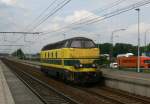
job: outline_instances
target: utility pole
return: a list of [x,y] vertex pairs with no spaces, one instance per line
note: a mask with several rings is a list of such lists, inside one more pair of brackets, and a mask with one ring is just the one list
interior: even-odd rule
[[138,13],[138,56],[137,65],[138,63],[137,68],[137,72],[140,72],[140,9],[138,8],[136,9],[135,9]]

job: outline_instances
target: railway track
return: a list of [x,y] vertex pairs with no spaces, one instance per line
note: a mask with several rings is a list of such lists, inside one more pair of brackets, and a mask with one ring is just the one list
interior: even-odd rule
[[[135,95],[125,92],[118,90],[113,89],[106,87],[101,87],[97,86],[88,88],[84,87],[79,87],[69,86],[59,81],[56,82],[58,83],[52,82],[50,80],[50,78],[47,78],[45,79],[46,76],[42,75],[42,74],[39,70],[39,69],[34,68],[30,66],[30,67],[26,65],[20,63],[16,63],[12,63],[11,68],[13,66],[14,68],[14,64],[16,65],[16,70],[19,66],[19,68],[25,71],[25,73],[29,74],[29,76],[34,77],[32,76],[40,77],[36,79],[38,80],[42,83],[46,83],[47,86],[52,86],[55,88],[60,89],[62,89],[56,92],[60,92],[67,93],[67,95],[71,96],[71,98],[75,99],[74,101],[76,102],[72,103],[71,101],[71,103],[67,100],[64,99],[64,97],[59,100],[61,101],[56,103],[58,104],[62,104],[60,103],[67,104],[72,104],[79,103],[79,102],[83,104],[150,104],[150,102],[149,98],[144,97],[136,95]],[[30,85],[34,85],[31,83],[35,81],[29,81],[29,77],[22,75],[21,74],[22,72],[19,71],[18,74],[19,72],[22,78],[23,76],[28,78],[24,78],[29,82]],[[45,101],[46,101],[48,97],[48,100],[50,96],[48,95],[44,95],[46,90],[43,92],[44,94],[40,94],[43,96],[45,96]],[[53,99],[58,99],[57,96],[56,97],[54,93],[54,96],[51,98]],[[10,62],[7,60],[5,60],[5,63],[9,64],[12,62]],[[37,89],[41,89],[40,87],[38,88],[38,86],[36,84],[33,86],[37,86]],[[49,104],[56,104],[54,100],[54,102]],[[49,81],[50,83],[48,83]],[[40,84],[39,86],[41,86]],[[45,88],[41,88],[43,89]],[[51,95],[53,95],[52,93]],[[40,92],[39,90],[38,91]]]
[[[29,87],[33,93],[34,93],[42,100],[44,104],[80,104],[80,103],[69,97],[58,91],[52,87],[47,84],[42,82],[42,81],[38,79],[23,71],[17,70],[17,66],[13,66],[13,67],[11,66],[11,69],[13,69],[13,71],[21,81],[24,81],[22,82],[26,84],[25,85]],[[10,64],[7,63],[7,65],[11,65]]]
[[127,98],[131,98],[134,99],[139,102],[150,104],[150,101],[148,97],[145,97],[133,94],[123,91],[120,90],[107,87],[98,87],[98,89],[104,90],[108,92],[108,91],[120,96],[120,95]]
[[105,100],[109,102],[113,102],[113,104],[150,104],[150,100],[148,98],[146,99],[147,98],[142,98],[141,96],[141,98],[137,96],[135,98],[135,95],[131,94],[125,94],[121,91],[117,91],[117,92],[113,90],[110,88],[105,87],[99,88],[93,87],[95,88],[79,88],[83,90],[84,90],[84,91],[89,93],[93,95],[99,96],[99,98],[103,98],[103,100]]

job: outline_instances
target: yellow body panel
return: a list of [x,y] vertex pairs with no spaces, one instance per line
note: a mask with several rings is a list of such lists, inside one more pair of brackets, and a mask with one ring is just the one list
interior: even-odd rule
[[[93,58],[98,58],[100,53],[99,54],[99,49],[97,48],[86,49],[82,49],[68,48],[61,48],[63,49],[58,49],[43,51],[41,51],[41,58]],[[57,53],[57,57],[56,57],[56,53]],[[49,57],[48,55],[49,53]]]
[[76,69],[72,66],[65,66],[52,64],[45,63],[41,63],[42,66],[51,67],[60,68],[60,71],[62,69],[66,69],[73,72],[95,72],[96,70],[96,68],[80,68]]
[[99,49],[97,48],[85,48],[87,49],[81,48],[82,49],[78,48],[62,48],[60,49],[55,49],[51,50],[41,51],[40,56],[41,54],[41,61],[44,60],[52,59],[56,60],[58,59],[62,60],[62,64],[60,65],[45,63],[46,62],[41,63],[42,66],[53,67],[66,69],[70,71],[77,72],[89,72],[96,71],[96,68],[79,68],[77,69],[73,67],[75,66],[65,66],[64,64],[64,60],[70,60],[68,59],[75,60],[79,60],[81,64],[92,64],[94,60],[99,58]]
[[62,50],[64,55],[63,56],[62,58],[98,58],[99,56],[99,49],[97,48],[81,49],[77,48],[63,48]]

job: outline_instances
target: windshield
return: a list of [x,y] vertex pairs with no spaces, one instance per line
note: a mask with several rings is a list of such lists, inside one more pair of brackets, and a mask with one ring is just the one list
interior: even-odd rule
[[89,40],[73,40],[71,44],[71,47],[74,48],[95,48],[95,43],[94,45],[93,41]]
[[150,60],[144,60],[144,63],[146,63],[150,64]]

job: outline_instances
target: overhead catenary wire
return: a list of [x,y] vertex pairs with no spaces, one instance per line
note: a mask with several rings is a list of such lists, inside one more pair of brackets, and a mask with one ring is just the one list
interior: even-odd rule
[[[24,31],[28,31],[25,29],[29,29],[30,26],[31,28],[32,24],[33,26],[35,22],[40,19],[41,16],[42,18],[42,15],[52,7],[58,0],[55,0],[51,2],[48,6],[48,7],[45,8],[38,16],[38,17],[37,17],[29,24],[24,28]],[[15,43],[22,38],[22,36],[20,36],[20,37],[16,39],[17,40],[12,42],[16,42]]]
[[[140,1],[131,5],[128,6],[114,11],[107,14],[103,15],[103,19],[102,17],[93,19],[84,23],[82,23],[82,24],[87,25],[87,24],[91,24],[104,20],[109,18],[120,14],[134,9],[145,5],[150,3],[150,0],[145,0],[143,1],[144,0]],[[50,35],[51,37],[54,35]],[[80,24],[81,26],[81,22]],[[32,43],[34,43],[33,41]]]
[[[122,3],[123,2],[127,1],[125,0],[118,0],[114,2],[109,4],[106,8],[100,9],[101,10],[98,9],[91,11],[93,14],[94,12],[98,14],[113,8],[114,7],[115,7]],[[71,24],[72,25],[80,23],[83,21],[85,21],[91,19],[90,17],[93,15],[89,15],[85,17],[84,17],[79,20],[76,21]],[[70,25],[70,24],[69,23],[69,25]]]
[[[47,15],[45,19],[41,21],[38,25],[35,26],[31,29],[29,30],[32,31],[36,28],[41,24],[47,20],[48,18],[56,13],[61,9],[72,0],[67,0],[68,1],[66,2],[62,5],[58,4],[60,5],[59,9],[58,6],[55,11],[48,15]],[[19,36],[21,37],[17,38],[15,43],[23,37],[24,36]],[[67,1],[65,0],[62,2],[60,3],[63,3],[65,1]]]
[[[110,4],[105,8],[104,8],[99,11],[98,10],[97,8],[98,13],[100,13],[110,9],[120,4],[125,1],[127,0],[118,0]],[[91,16],[88,15],[87,17],[83,17],[85,18],[89,18]],[[96,11],[95,9],[94,11]],[[83,20],[85,20],[84,18]],[[33,43],[32,41],[31,43]]]
[[[58,4],[57,7],[58,8],[54,8],[56,9],[50,14],[45,17],[43,21],[42,19],[41,23],[40,21],[39,24],[33,27],[32,30],[33,30],[43,23],[52,16],[64,7],[66,6],[64,5],[66,5],[72,0],[64,0],[64,1]],[[18,38],[14,43],[15,43],[22,38],[22,36]],[[49,8],[48,6],[47,10]],[[53,3],[54,5],[54,2]],[[46,10],[46,9],[45,8],[45,10]],[[41,12],[41,14],[42,14],[42,13]]]
[[49,7],[47,7],[34,19],[31,23],[26,26],[24,30],[28,29],[30,26],[31,26],[38,20],[51,8],[58,0],[55,0],[51,2],[48,6]]
[[105,14],[103,19],[103,17],[98,17],[87,22],[86,25],[92,24],[98,22],[99,22],[105,19],[110,18],[112,17],[120,14],[126,12],[140,7],[150,3],[150,0],[142,0],[142,1],[131,5],[120,9],[110,13],[109,14]]
[[[125,1],[127,0],[118,0],[110,4],[105,8],[101,9],[100,10],[98,13],[100,13],[112,8],[116,6]],[[37,20],[40,16],[41,17],[42,13],[43,15],[45,11],[49,9],[47,8],[51,8],[50,7],[57,1],[59,0],[55,0],[55,2],[54,1],[41,13],[37,18]],[[90,17],[89,15],[88,16],[83,18],[82,20],[86,20],[84,19]],[[71,24],[74,24],[78,22],[81,22],[81,20],[79,21],[77,21]],[[16,41],[20,40],[22,37],[19,37]],[[95,9],[97,10],[93,10],[93,11],[97,11],[100,9]],[[70,1],[71,0],[69,0],[69,1]],[[36,20],[36,19],[35,18],[35,20]],[[69,26],[70,26],[70,25],[69,24]],[[65,28],[66,28],[66,27],[65,26]]]
[[[63,0],[63,2],[59,3],[57,7],[55,8],[56,10],[51,13],[51,10],[50,12],[51,14],[46,15],[48,16],[44,16],[47,17],[43,20],[41,19],[40,21],[42,20],[42,23],[40,22],[41,25],[43,22],[44,22],[51,16],[58,12],[59,10],[63,8],[66,4],[70,2],[72,0]],[[54,5],[55,2],[59,0],[56,0],[54,1],[41,13],[40,14],[38,17],[37,18],[42,16],[39,16],[42,15],[47,9],[48,11],[48,7],[49,8],[53,5]],[[19,36],[21,37],[17,38],[15,43],[23,37],[24,36]],[[36,25],[36,27],[34,27],[34,29],[39,26],[39,25]],[[61,5],[64,1],[65,3],[62,5]],[[60,4],[61,7],[59,7]],[[65,2],[66,1],[68,2]],[[32,27],[32,29],[33,29],[33,28]],[[31,30],[30,29],[30,31],[31,31]]]
[[[97,13],[101,13],[112,8],[117,6],[123,2],[127,0],[118,0],[114,2],[109,4],[106,8],[101,8],[103,9],[99,8],[91,11],[93,14],[93,12]],[[88,15],[84,17],[79,20],[76,21],[66,26],[60,28],[60,29],[52,31],[53,32],[55,32],[60,31],[73,25],[76,25],[88,20],[92,19],[94,18],[89,18],[93,15]],[[46,32],[46,31],[45,30],[45,32]],[[44,33],[44,32],[43,31],[43,33]],[[48,31],[48,33],[49,33],[49,32]]]
[[60,10],[72,0],[64,0],[64,1],[57,5],[56,8],[53,9],[53,12],[44,17],[41,21],[37,22],[39,23],[37,24],[32,28],[29,30],[32,31],[34,30],[47,20],[52,16],[58,12]]
[[[38,20],[50,7],[57,1],[59,0],[54,0],[41,14],[30,24],[26,27],[28,28],[35,22],[37,21],[35,20]],[[111,8],[119,4],[124,1],[126,0],[117,0],[117,2],[115,2],[107,7],[99,11],[102,12]],[[22,38],[22,36],[18,38],[17,39],[16,41],[14,41],[15,43]],[[66,3],[72,0],[70,0],[65,3],[68,4]],[[64,0],[64,1],[65,1],[66,0]],[[60,7],[60,9],[61,9],[61,8]]]
[[[132,4],[128,6],[114,11],[104,15],[104,16],[106,16],[101,19],[96,21],[92,21],[91,24],[97,22],[104,20],[109,18],[120,14],[126,12],[130,10],[132,10],[139,7],[143,6],[150,3],[150,0],[145,0],[143,1],[143,0],[136,3]],[[55,33],[54,35],[50,35],[50,37],[56,36]],[[47,34],[52,33],[50,32],[48,33],[41,33],[43,34]],[[88,23],[90,22],[86,22],[86,24]],[[47,38],[44,38],[41,40],[45,39]],[[32,44],[34,43],[36,42],[32,42]],[[95,20],[97,19],[96,17]],[[81,26],[81,23],[80,24]],[[85,24],[84,23],[84,25],[85,25]],[[79,25],[79,27],[80,27],[80,26]],[[74,27],[74,29],[75,29],[75,28]],[[58,36],[58,35],[57,34],[57,36]]]
[[[112,17],[120,14],[126,12],[137,8],[150,3],[150,0],[143,0],[145,1],[142,0],[142,1],[131,5],[117,10],[104,15],[102,17],[98,17],[85,22],[81,23],[83,25],[87,25],[97,23],[104,20]],[[76,29],[80,27],[79,25],[78,27],[72,28],[75,29]]]
[[[79,23],[75,25],[77,27],[70,27],[72,26],[68,27],[71,29],[75,29],[79,28],[84,25],[87,25],[100,22],[101,21],[112,17],[120,14],[134,9],[145,5],[150,3],[150,0],[143,0],[145,1],[142,0],[138,2],[130,5],[126,7],[119,9],[116,10],[112,12],[105,14],[102,16],[96,17],[92,19],[82,22]],[[52,31],[44,33],[41,34],[48,34],[53,32],[57,32],[57,29],[56,31]]]

